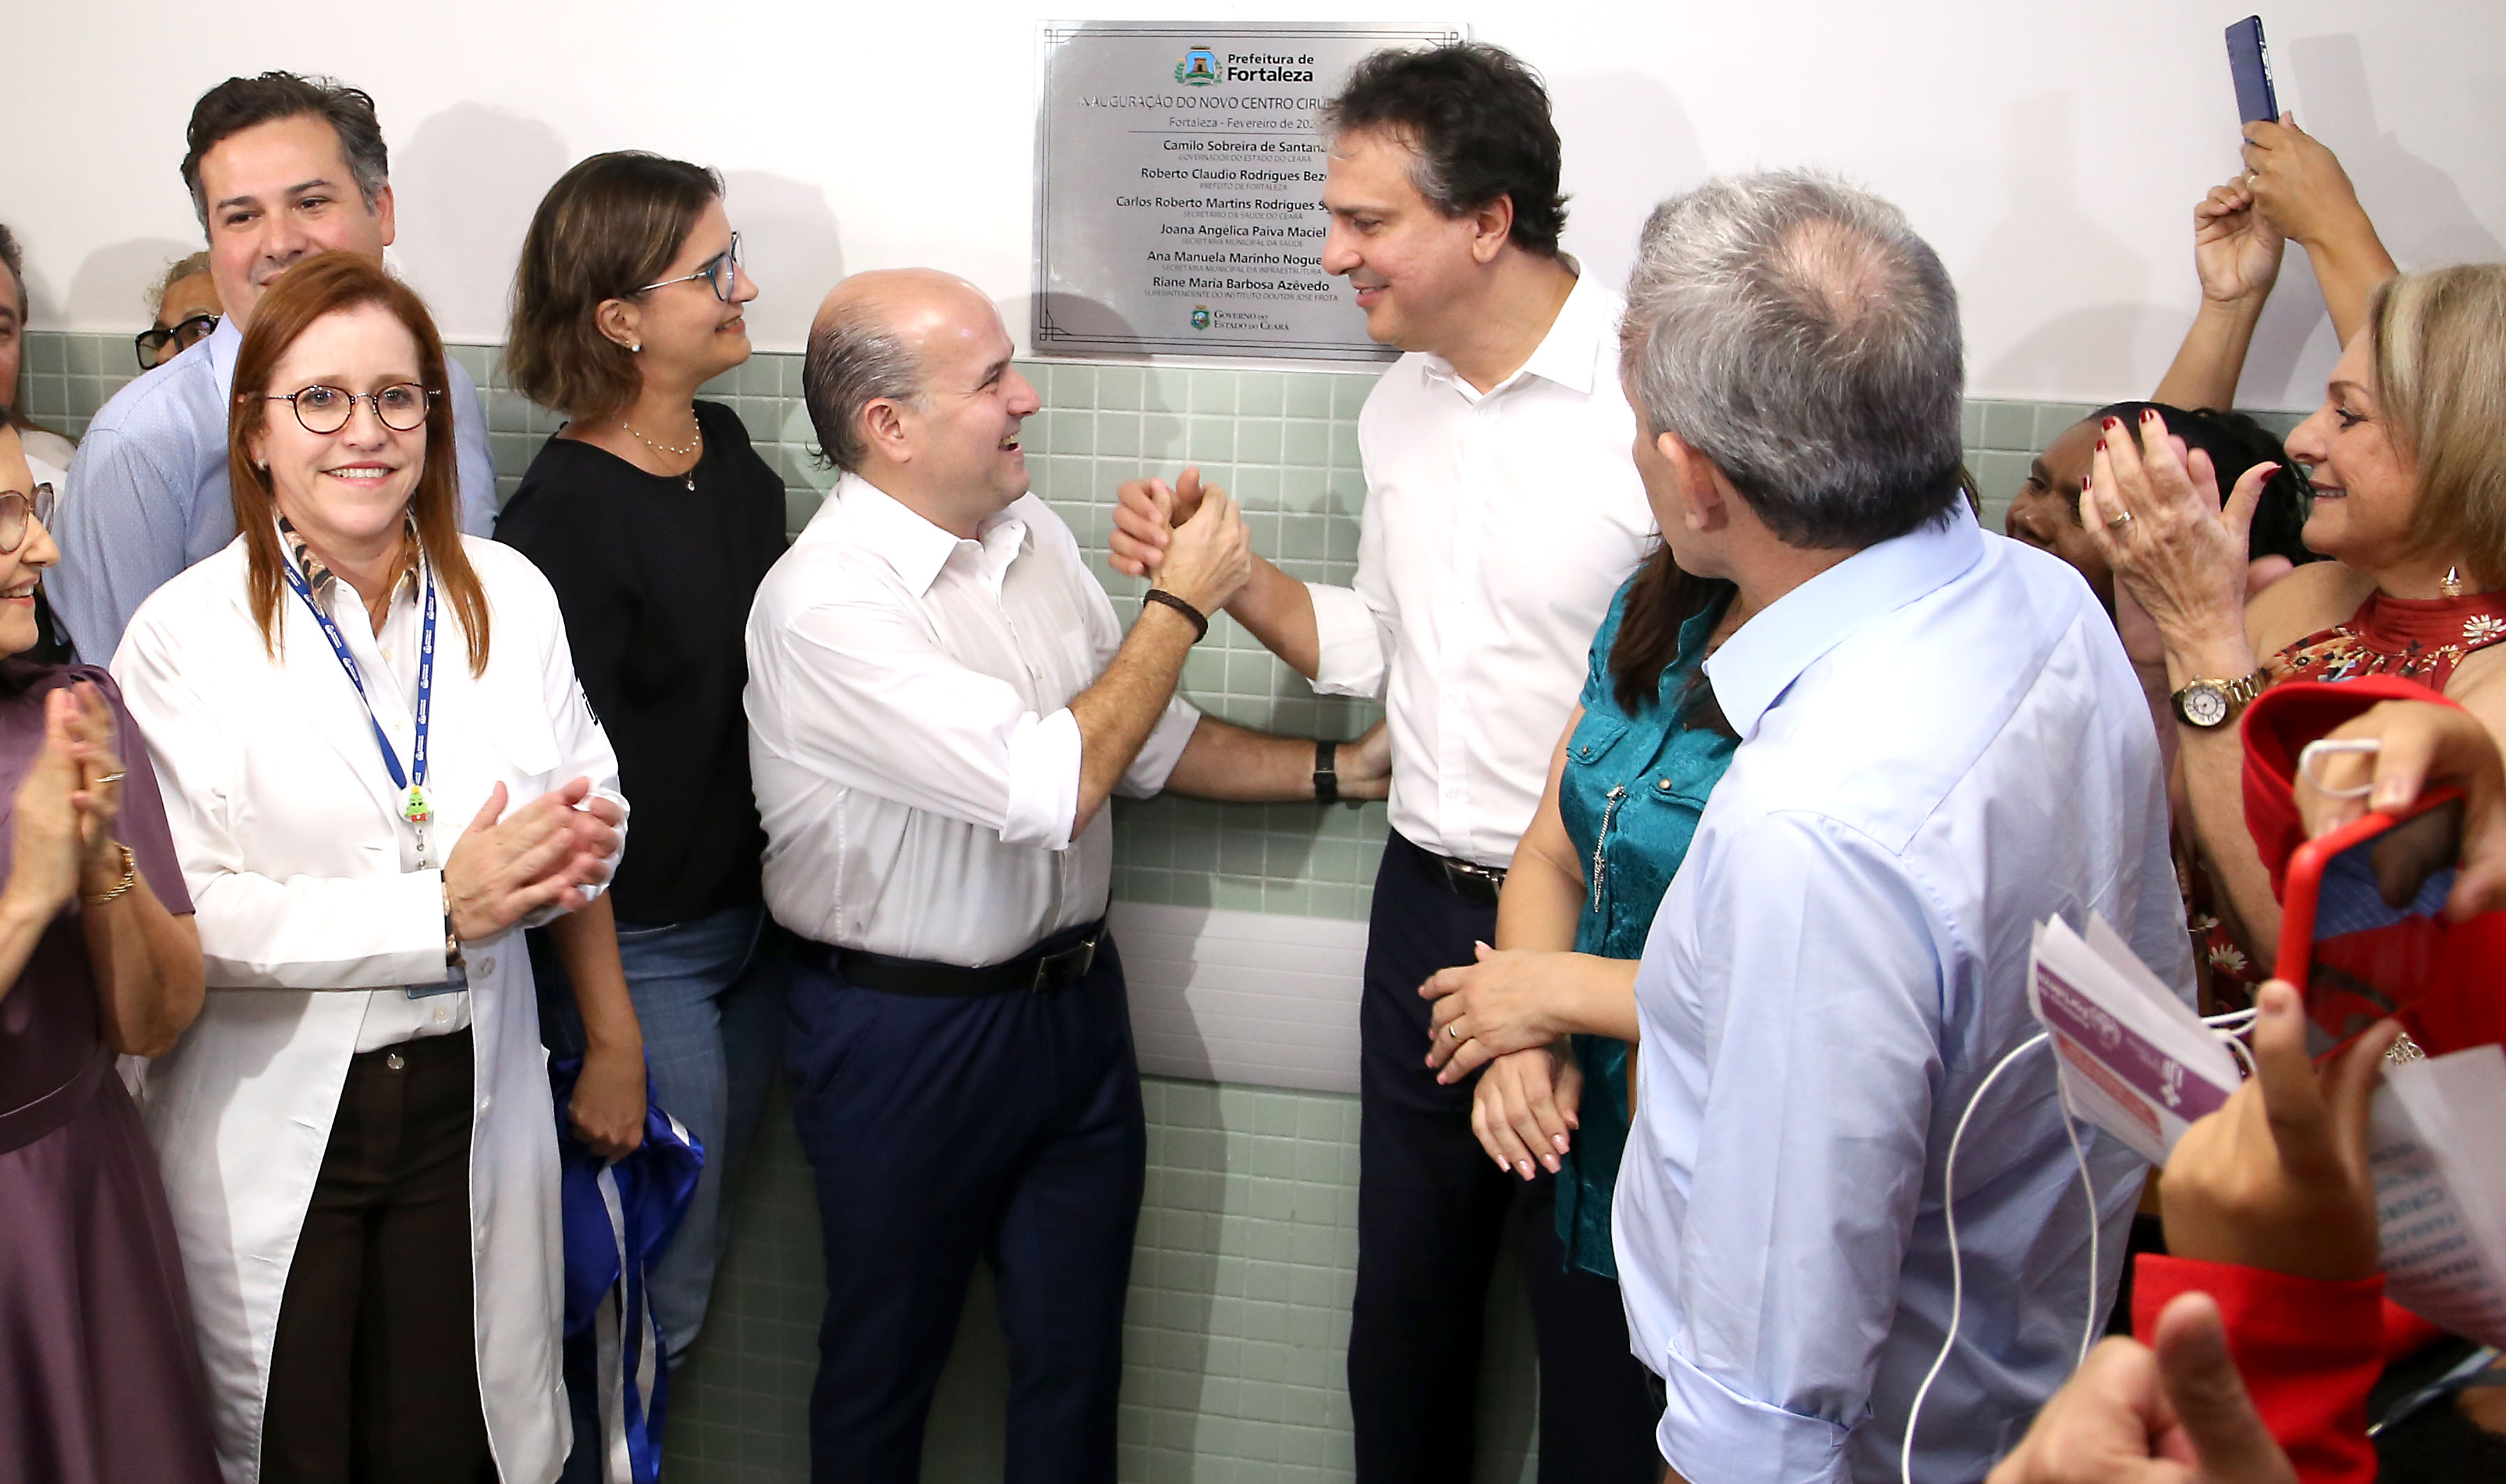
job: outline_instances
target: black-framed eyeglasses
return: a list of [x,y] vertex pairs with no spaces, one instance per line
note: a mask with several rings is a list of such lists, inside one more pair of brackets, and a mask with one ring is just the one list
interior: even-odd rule
[[152,369],[211,334],[220,322],[221,316],[207,313],[197,313],[168,328],[155,328],[140,333],[134,338],[138,362],[142,369]]
[[422,427],[438,392],[413,383],[395,383],[365,394],[354,394],[339,388],[315,384],[292,394],[269,394],[266,400],[291,403],[300,425],[318,436],[337,433],[347,425],[359,401],[367,402],[385,428],[406,433]]
[[17,552],[23,544],[31,515],[34,520],[48,527],[53,521],[57,500],[52,483],[37,483],[31,493],[10,490],[0,491],[0,554]]
[[678,283],[700,279],[708,279],[717,298],[724,302],[732,301],[735,293],[740,265],[740,233],[734,231],[729,249],[709,261],[693,273],[644,286],[635,292],[646,293]]

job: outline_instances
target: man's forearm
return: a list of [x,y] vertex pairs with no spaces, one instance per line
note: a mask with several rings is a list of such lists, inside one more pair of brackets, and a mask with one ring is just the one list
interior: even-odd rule
[[1282,736],[1240,727],[1210,717],[1202,717],[1165,784],[1166,790],[1205,798],[1232,801],[1296,801],[1312,799],[1315,747],[1312,739]]
[[1251,579],[1227,605],[1227,612],[1242,624],[1262,645],[1310,683],[1315,677],[1319,666],[1319,633],[1312,599],[1305,583],[1286,575],[1271,563],[1258,556],[1253,559]]
[[1173,695],[1186,655],[1199,635],[1187,617],[1163,604],[1147,603],[1111,663],[1093,684],[1072,700],[1069,707],[1082,738],[1079,795],[1071,831],[1073,839],[1083,830],[1135,759]]

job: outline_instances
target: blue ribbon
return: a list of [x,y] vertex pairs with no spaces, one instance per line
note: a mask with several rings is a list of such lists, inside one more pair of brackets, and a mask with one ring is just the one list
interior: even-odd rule
[[292,561],[282,561],[284,576],[320,627],[363,705],[389,776],[404,799],[403,816],[412,824],[422,823],[432,815],[423,793],[428,774],[428,744],[436,626],[436,590],[430,567],[421,558],[420,565],[424,580],[423,617],[412,763],[407,774],[376,715],[354,657],[334,619],[315,602],[307,581]]

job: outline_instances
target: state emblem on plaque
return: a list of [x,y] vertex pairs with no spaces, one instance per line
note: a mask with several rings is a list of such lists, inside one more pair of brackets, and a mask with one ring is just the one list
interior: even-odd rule
[[1188,51],[1175,68],[1175,78],[1180,83],[1197,87],[1205,87],[1220,81],[1217,59],[1212,50],[1205,48],[1193,48]]
[[1204,305],[1196,305],[1190,314],[1190,324],[1195,331],[1204,331],[1208,329],[1211,322],[1210,310]]

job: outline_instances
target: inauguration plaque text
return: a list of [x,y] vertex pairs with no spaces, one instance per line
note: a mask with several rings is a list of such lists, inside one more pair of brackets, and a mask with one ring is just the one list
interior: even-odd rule
[[1321,110],[1358,60],[1376,50],[1460,40],[1459,27],[1349,23],[1280,24],[1069,21],[1043,26],[1033,347],[1045,354],[1154,353],[1314,359],[1382,359],[1394,353],[1371,340],[1346,286],[1323,271],[1325,153],[1317,127]]

